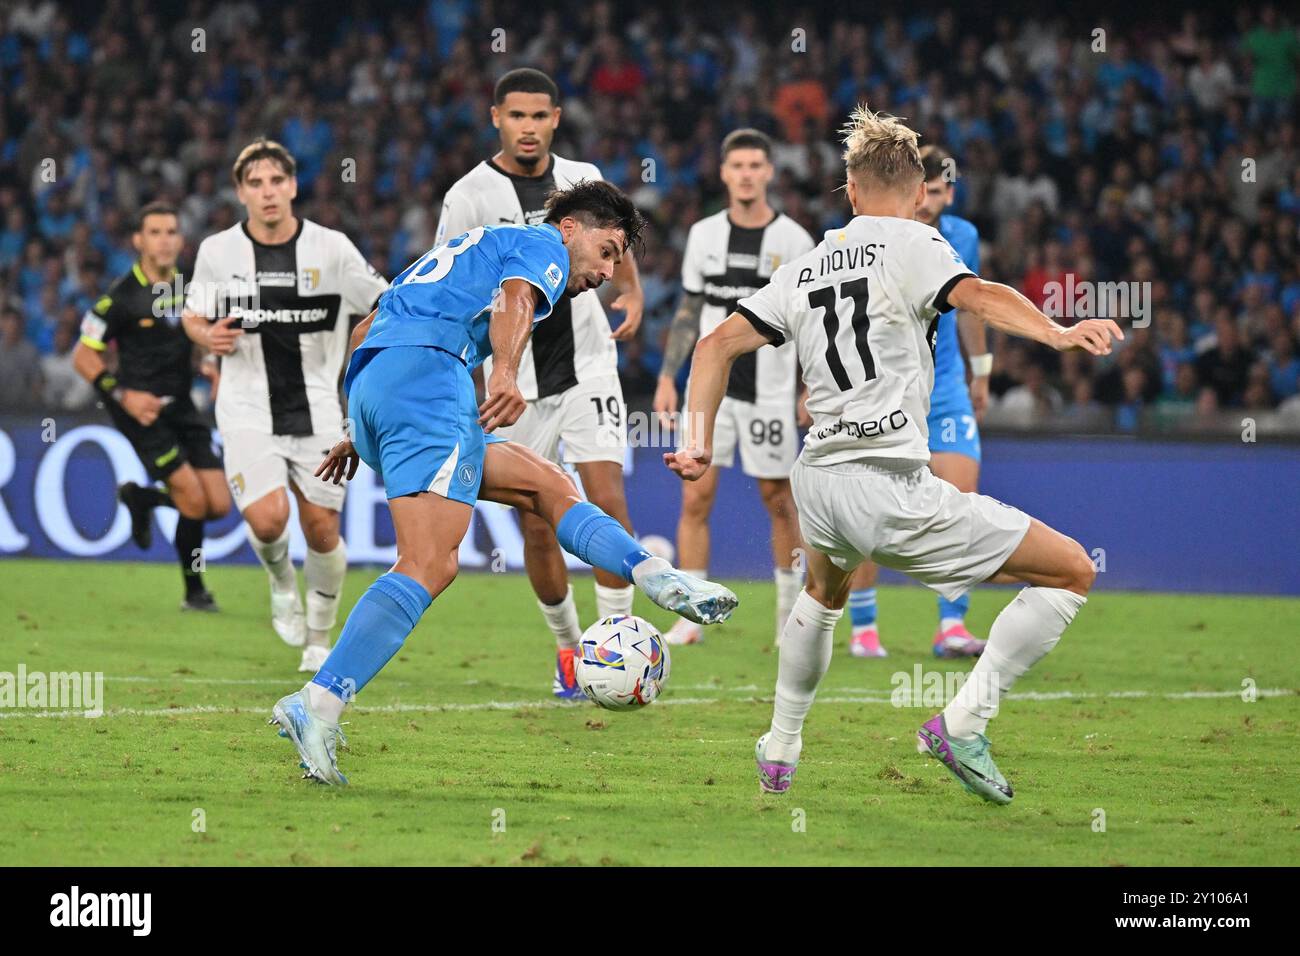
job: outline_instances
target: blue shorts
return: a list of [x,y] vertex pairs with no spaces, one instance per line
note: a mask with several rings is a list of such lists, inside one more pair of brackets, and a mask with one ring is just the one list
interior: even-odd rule
[[961,454],[977,462],[981,462],[981,448],[978,427],[968,395],[963,391],[960,396],[954,395],[932,405],[927,421],[929,433],[929,451],[940,452]]
[[426,491],[471,505],[477,501],[482,476],[486,444],[504,440],[485,434],[479,423],[475,390],[469,371],[456,356],[435,347],[395,346],[387,348],[359,350],[353,357],[348,376],[348,412],[353,424],[353,442],[362,460],[380,476],[389,499]]

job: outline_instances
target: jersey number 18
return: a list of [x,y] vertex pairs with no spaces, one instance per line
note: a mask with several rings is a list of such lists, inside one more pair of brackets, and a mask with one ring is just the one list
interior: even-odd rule
[[454,263],[455,257],[477,244],[484,236],[484,227],[477,227],[465,234],[460,242],[453,240],[428,252],[410,268],[403,282],[436,282],[446,277]]

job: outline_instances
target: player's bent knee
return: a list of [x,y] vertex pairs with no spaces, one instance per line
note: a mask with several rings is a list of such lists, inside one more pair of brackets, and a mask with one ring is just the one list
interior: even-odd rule
[[285,531],[288,521],[287,511],[282,514],[271,512],[260,512],[251,514],[245,510],[244,519],[255,536],[262,542],[271,542],[277,540]]
[[1082,595],[1087,595],[1095,582],[1097,571],[1095,564],[1080,544],[1073,542],[1072,571],[1072,582],[1066,588]]
[[303,530],[309,547],[318,552],[332,551],[337,545],[339,536],[339,523],[337,517],[331,518],[316,518],[305,523]]

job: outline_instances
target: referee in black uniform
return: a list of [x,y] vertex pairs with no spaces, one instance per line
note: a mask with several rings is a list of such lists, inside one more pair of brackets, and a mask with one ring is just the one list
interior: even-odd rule
[[[130,482],[120,486],[118,496],[131,513],[133,541],[144,550],[151,546],[151,512],[158,506],[175,507],[180,514],[174,539],[186,590],[182,610],[217,611],[215,601],[202,583],[200,554],[206,521],[226,516],[232,504],[219,457],[212,448],[211,431],[191,401],[192,345],[179,321],[185,297],[175,267],[183,243],[175,208],[157,201],[140,209],[132,242],[140,257],[129,272],[117,279],[84,317],[74,361],[77,371],[97,388],[116,427],[129,439],[152,480],[166,483],[167,491]],[[117,342],[117,372],[109,371],[101,356],[110,341]],[[203,370],[217,388],[216,365],[204,365]]]

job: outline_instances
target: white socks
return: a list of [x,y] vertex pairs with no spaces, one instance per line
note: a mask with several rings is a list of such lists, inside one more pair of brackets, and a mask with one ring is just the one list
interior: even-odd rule
[[1064,630],[1087,599],[1069,590],[1027,586],[999,613],[992,626],[986,647],[966,681],[942,713],[950,735],[959,739],[971,739],[984,732],[988,722],[996,713],[1001,696],[1009,691],[1016,680],[1055,646]]
[[318,717],[337,725],[346,705],[343,700],[320,685],[309,682],[305,687],[310,707],[313,713]]
[[344,541],[340,538],[335,549],[328,552],[318,552],[308,548],[304,563],[304,577],[306,589],[306,612],[307,644],[329,647],[329,632],[335,626],[342,586],[347,568],[347,553]]
[[249,525],[245,524],[247,537],[254,552],[272,579],[273,586],[277,591],[284,592],[296,589],[297,583],[293,563],[289,556],[289,532],[287,526],[278,538],[270,542],[264,542],[257,538]]
[[595,588],[598,619],[618,615],[631,615],[635,590],[634,585],[627,585],[623,587],[607,587],[595,582]]
[[652,556],[644,559],[632,569],[633,582],[638,586],[644,577],[672,569],[672,565],[662,558]]
[[559,604],[547,605],[539,599],[537,604],[555,637],[557,648],[577,648],[582,631],[574,598],[571,584],[564,599]]
[[798,758],[802,743],[801,732],[804,720],[813,702],[818,684],[828,668],[832,653],[834,628],[844,611],[828,609],[812,598],[805,590],[800,590],[782,633],[774,711],[770,736],[766,745],[765,756],[767,760],[794,763]]
[[803,587],[803,573],[789,568],[776,567],[774,571],[774,577],[776,589],[776,627],[778,638],[785,625],[787,619]]

